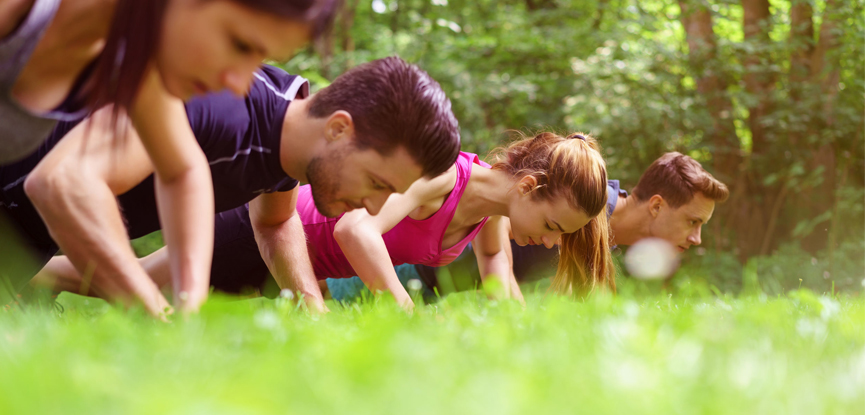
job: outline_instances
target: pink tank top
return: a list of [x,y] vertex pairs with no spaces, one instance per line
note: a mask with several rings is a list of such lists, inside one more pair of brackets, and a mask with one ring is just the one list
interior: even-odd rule
[[[474,238],[489,218],[484,218],[467,236],[454,245],[446,249],[441,249],[445,232],[452,219],[470,176],[472,165],[477,164],[486,168],[491,167],[472,153],[461,152],[456,162],[457,176],[454,188],[446,198],[441,208],[428,218],[418,221],[407,216],[389,231],[382,235],[394,266],[406,263],[427,265],[436,267],[448,264],[454,260]],[[333,231],[339,218],[328,218],[320,214],[315,208],[309,185],[305,185],[300,187],[297,209],[300,214],[308,240],[308,249],[317,279],[334,278],[347,278],[357,275],[333,236]]]

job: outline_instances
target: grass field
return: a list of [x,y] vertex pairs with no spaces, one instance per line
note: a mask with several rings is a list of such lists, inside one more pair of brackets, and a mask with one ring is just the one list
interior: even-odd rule
[[650,414],[862,414],[865,410],[865,302],[859,292],[828,298],[803,289],[782,297],[751,296],[739,298],[665,293],[658,289],[642,291],[624,286],[619,296],[576,303],[532,293],[525,308],[514,303],[489,301],[475,293],[460,293],[406,315],[386,300],[347,307],[331,304],[331,314],[313,318],[284,300],[212,298],[198,315],[167,324],[154,321],[141,312],[116,309],[100,301],[63,293],[57,301],[66,308],[61,315],[49,310],[0,310],[0,414],[247,414],[270,413],[313,414],[512,414],[605,413]]

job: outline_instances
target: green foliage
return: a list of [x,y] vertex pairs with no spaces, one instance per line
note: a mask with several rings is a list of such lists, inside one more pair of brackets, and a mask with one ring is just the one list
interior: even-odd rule
[[[732,169],[743,177],[730,179],[728,184],[743,188],[744,196],[768,220],[775,195],[786,186],[794,196],[782,203],[770,249],[785,241],[803,221],[816,224],[815,218],[834,208],[832,198],[821,193],[812,206],[800,207],[802,195],[817,194],[828,186],[842,193],[860,192],[865,186],[865,100],[865,60],[861,59],[861,42],[865,27],[862,2],[834,2],[836,9],[827,11],[825,1],[813,2],[815,39],[790,39],[790,4],[771,2],[769,42],[744,41],[742,2],[712,0],[704,2],[711,10],[718,47],[716,58],[691,64],[677,0],[614,0],[478,1],[378,0],[379,12],[374,11],[371,2],[348,1],[356,7],[351,28],[339,20],[337,33],[330,41],[333,53],[323,58],[305,52],[287,64],[286,69],[311,76],[318,87],[356,63],[395,54],[420,65],[439,81],[451,99],[460,124],[465,150],[484,154],[505,142],[507,129],[530,133],[542,129],[592,132],[604,146],[610,177],[620,179],[626,189],[632,187],[648,164],[664,152],[676,150],[692,156],[713,172],[716,154],[732,152],[742,156],[742,165]],[[828,69],[838,69],[837,96],[830,102],[821,82],[796,80],[792,75],[791,55],[797,47],[817,41],[822,21],[839,21],[837,46],[824,58]],[[710,97],[697,91],[696,80],[707,73],[716,74],[729,86],[719,94],[733,102],[733,111],[722,115],[735,124],[737,148],[718,148],[710,139],[715,126],[706,104]],[[842,226],[833,240],[855,239],[865,226],[864,198],[847,198],[838,213]],[[766,135],[755,144],[748,109],[765,98],[771,107],[755,123],[766,128]],[[750,73],[773,79],[770,89],[758,95],[747,92],[744,83]],[[730,223],[720,240],[722,249],[735,250],[736,232],[753,228],[753,223],[735,224]],[[814,168],[816,150],[827,143],[833,149],[832,173]],[[802,224],[794,238],[808,238],[816,228]],[[849,177],[844,183],[826,181],[827,173]],[[759,56],[758,62],[746,64],[747,56]],[[758,240],[751,249],[761,248]]]
[[801,287],[807,287],[815,292],[828,293],[841,290],[860,290],[865,279],[865,264],[862,257],[857,255],[863,248],[865,241],[851,242],[844,243],[831,257],[826,253],[812,258],[795,244],[784,245],[771,257],[756,257],[749,260],[755,264],[762,291],[770,295],[778,294]]
[[138,257],[143,257],[149,255],[163,246],[164,246],[164,242],[161,231],[157,231],[132,241],[131,242],[134,251]]
[[407,315],[386,298],[345,308],[330,303],[331,314],[313,318],[283,300],[214,298],[196,315],[167,324],[154,321],[138,310],[124,312],[93,299],[64,294],[58,299],[67,310],[58,316],[48,311],[0,311],[0,389],[0,413],[176,414],[291,413],[417,414],[618,413],[664,414],[684,412],[720,414],[763,413],[857,413],[865,404],[865,303],[861,297],[825,297],[802,289],[787,297],[707,298],[678,295],[623,295],[578,302],[529,294],[527,308],[512,302],[487,301],[481,293],[459,293]]
[[860,254],[865,248],[865,239],[844,241],[834,252],[822,251],[814,255],[805,251],[795,242],[783,244],[773,255],[751,257],[744,266],[733,253],[725,252],[714,252],[698,247],[683,256],[682,265],[666,284],[638,281],[629,276],[626,269],[620,266],[620,276],[617,283],[620,287],[624,285],[637,286],[629,288],[642,292],[656,292],[663,287],[671,292],[687,295],[696,293],[709,296],[766,294],[771,296],[782,295],[793,290],[804,288],[823,294],[859,292],[865,279],[865,258]]

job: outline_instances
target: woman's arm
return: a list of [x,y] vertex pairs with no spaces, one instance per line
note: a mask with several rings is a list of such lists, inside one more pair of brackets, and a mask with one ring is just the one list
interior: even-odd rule
[[110,107],[95,112],[90,121],[83,122],[72,130],[54,147],[29,175],[25,182],[25,191],[42,217],[52,237],[90,287],[93,292],[104,298],[110,298],[127,303],[135,299],[141,301],[149,312],[161,316],[170,306],[159,290],[140,266],[130,244],[115,196],[124,193],[143,180],[153,171],[145,150],[131,128],[118,132],[126,137],[118,141]]
[[214,206],[212,182],[208,163],[191,130],[183,103],[165,90],[155,71],[150,71],[144,82],[132,109],[130,117],[153,164],[159,215],[168,252],[173,285],[174,303],[181,311],[196,311],[206,299],[208,292],[214,228]]
[[414,183],[405,194],[394,194],[390,196],[378,214],[373,216],[361,208],[347,213],[339,220],[334,231],[334,237],[359,277],[373,293],[386,290],[393,294],[398,304],[407,309],[412,309],[414,305],[409,295],[400,282],[395,271],[382,235],[394,227],[414,210],[430,201],[443,196],[453,188],[453,178],[447,173],[434,179],[421,179]]
[[[57,293],[65,291],[85,295],[91,295],[99,297],[99,293],[90,289],[89,281],[84,281],[79,273],[67,256],[59,255],[53,257],[30,282],[31,286],[49,289]],[[149,255],[138,259],[145,271],[160,289],[170,283],[167,248],[163,247]],[[110,298],[103,298],[110,301]]]
[[474,239],[473,246],[482,281],[486,284],[489,279],[493,278],[498,281],[504,291],[500,293],[506,298],[510,297],[524,303],[523,297],[513,273],[512,256],[508,234],[509,227],[508,222],[499,216],[490,218]]

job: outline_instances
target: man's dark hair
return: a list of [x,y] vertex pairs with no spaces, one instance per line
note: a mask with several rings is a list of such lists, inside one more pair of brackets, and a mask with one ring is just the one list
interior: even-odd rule
[[389,155],[399,147],[405,148],[409,154],[422,168],[422,175],[433,178],[444,172],[455,163],[460,149],[460,143],[458,122],[452,112],[450,102],[438,83],[423,70],[397,57],[388,57],[359,65],[338,77],[333,83],[312,96],[309,108],[309,116],[317,118],[324,118],[339,110],[347,111],[351,116],[354,124],[357,146],[362,149],[371,148],[383,155]]
[[700,192],[707,198],[719,203],[725,201],[729,196],[729,191],[726,185],[715,178],[703,169],[700,163],[690,157],[677,152],[671,152],[665,154],[656,160],[642,175],[633,191],[636,198],[642,202],[648,200],[654,195],[660,195],[671,207],[676,208],[688,203],[693,199],[695,193]]

